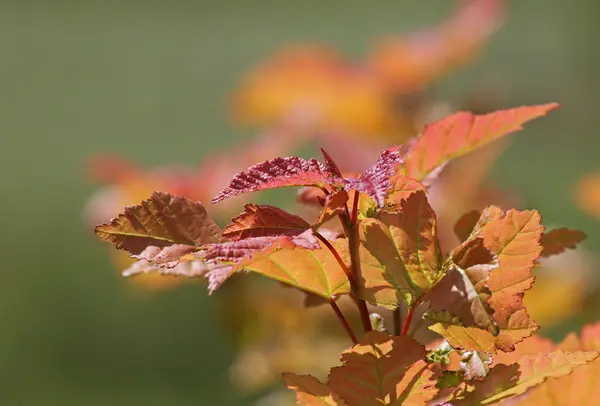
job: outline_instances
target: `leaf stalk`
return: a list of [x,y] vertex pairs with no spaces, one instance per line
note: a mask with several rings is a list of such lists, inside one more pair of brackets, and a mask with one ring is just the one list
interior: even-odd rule
[[331,306],[338,319],[344,328],[350,338],[354,344],[358,344],[358,341],[353,331],[348,322],[341,311],[334,298],[332,296],[329,300]]

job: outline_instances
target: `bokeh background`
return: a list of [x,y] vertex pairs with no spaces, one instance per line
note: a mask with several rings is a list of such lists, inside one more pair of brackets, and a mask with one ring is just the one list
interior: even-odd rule
[[[158,291],[144,289],[119,277],[103,245],[82,218],[85,202],[98,187],[85,177],[85,159],[101,152],[114,151],[146,167],[170,164],[196,164],[205,157],[254,134],[232,123],[226,98],[238,85],[242,73],[288,42],[316,42],[334,47],[351,56],[360,56],[376,36],[407,32],[442,20],[455,4],[449,0],[316,1],[288,2],[266,0],[172,1],[92,1],[58,0],[52,1],[16,1],[0,4],[0,106],[0,184],[2,188],[0,252],[4,263],[0,279],[0,405],[120,405],[124,406],[203,405],[251,405],[255,397],[241,396],[231,389],[228,368],[235,354],[233,338],[217,320],[219,299],[208,295],[199,283]],[[502,94],[500,107],[559,101],[564,107],[526,127],[492,168],[491,181],[522,196],[525,206],[540,209],[546,224],[583,229],[589,236],[583,247],[594,258],[600,250],[600,223],[577,205],[573,189],[584,176],[599,170],[600,114],[598,107],[600,60],[600,4],[595,0],[509,0],[508,20],[472,65],[446,76],[432,87],[432,98],[446,101],[461,100],[483,82]],[[600,305],[587,296],[583,311],[543,331],[556,339],[585,322],[600,319]],[[561,301],[560,294],[547,300]]]

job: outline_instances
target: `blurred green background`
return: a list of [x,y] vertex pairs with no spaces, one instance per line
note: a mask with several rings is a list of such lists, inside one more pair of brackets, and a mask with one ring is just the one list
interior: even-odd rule
[[[147,292],[120,279],[106,253],[106,246],[96,240],[81,218],[84,203],[97,187],[87,182],[82,170],[85,158],[98,152],[115,151],[149,167],[169,163],[195,164],[207,154],[252,134],[233,127],[227,113],[227,95],[238,83],[240,74],[289,41],[318,41],[359,57],[373,38],[383,34],[408,32],[446,17],[455,3],[449,0],[321,1],[284,2],[268,0],[172,1],[95,1],[57,0],[49,2],[17,1],[0,6],[1,83],[0,162],[2,229],[0,244],[4,264],[0,279],[0,405],[126,405],[251,405],[251,399],[238,399],[229,386],[227,368],[233,357],[232,338],[215,326],[216,300],[195,284],[157,293]],[[594,252],[600,248],[600,224],[574,208],[571,187],[586,172],[600,169],[598,161],[600,117],[598,106],[600,59],[600,3],[596,0],[510,0],[508,22],[472,66],[445,78],[434,89],[435,99],[459,100],[480,81],[500,82],[506,95],[502,107],[558,100],[564,107],[530,126],[514,142],[491,174],[503,186],[522,192],[529,207],[539,208],[548,224],[579,227],[589,234],[585,247]],[[553,333],[559,335],[584,321],[577,319]]]

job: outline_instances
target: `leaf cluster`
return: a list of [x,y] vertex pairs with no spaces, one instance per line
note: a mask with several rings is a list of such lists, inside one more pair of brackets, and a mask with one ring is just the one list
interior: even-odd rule
[[[301,290],[322,300],[315,303],[329,303],[354,345],[341,355],[342,366],[332,368],[327,384],[307,375],[284,374],[286,384],[297,392],[298,404],[360,405],[491,404],[522,394],[549,379],[567,375],[572,369],[596,359],[597,353],[586,348],[520,354],[515,349],[538,329],[523,304],[523,297],[534,281],[532,270],[540,257],[558,254],[580,242],[584,236],[580,231],[561,229],[546,232],[536,211],[503,210],[496,206],[465,214],[454,227],[461,244],[448,253],[442,252],[438,239],[436,214],[428,202],[428,190],[448,162],[521,128],[522,124],[550,112],[557,104],[521,107],[483,115],[460,112],[425,127],[420,136],[405,146],[395,146],[383,151],[375,163],[360,175],[344,174],[324,150],[322,160],[281,156],[255,165],[235,175],[228,186],[215,196],[214,203],[249,192],[297,185],[314,190],[300,195],[303,202],[321,208],[318,217],[309,221],[274,206],[250,204],[223,229],[217,226],[201,203],[157,191],[139,205],[126,207],[121,215],[96,228],[96,235],[139,260],[136,266],[152,268],[166,274],[207,277],[210,294],[236,273],[253,272]],[[412,337],[411,322],[419,309],[427,326],[444,340],[442,347],[429,351]],[[356,304],[362,321],[362,332],[357,334],[335,303],[337,298],[348,294]],[[394,311],[394,335],[384,332],[380,321],[374,332],[368,305]],[[333,232],[325,226],[339,220],[342,232]],[[404,321],[398,318],[400,307],[408,308]],[[520,357],[501,358],[510,353]]]

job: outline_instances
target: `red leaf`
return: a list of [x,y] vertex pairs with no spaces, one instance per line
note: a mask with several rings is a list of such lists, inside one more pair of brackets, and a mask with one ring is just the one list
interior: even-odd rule
[[307,160],[299,157],[288,157],[284,158],[279,157],[257,164],[235,175],[228,186],[220,192],[211,202],[216,203],[229,197],[255,191],[288,186],[321,186],[329,183],[328,178],[335,178],[335,173],[330,173],[331,168],[327,165],[321,163],[314,159]]
[[291,241],[283,237],[275,236],[267,236],[263,237],[253,237],[237,241],[231,241],[215,244],[210,244],[203,247],[204,251],[201,255],[204,260],[211,262],[223,261],[230,262],[237,262],[247,257],[251,256],[252,253],[268,248],[277,242],[286,242],[291,244]]
[[97,226],[95,232],[102,240],[114,243],[118,249],[127,250],[132,256],[163,263],[176,261],[179,256],[190,252],[201,245],[219,242],[221,238],[221,232],[219,228],[209,216],[201,203],[189,200],[182,197],[175,197],[165,193],[155,192],[149,199],[145,200],[139,205],[126,207],[123,213],[106,224]]
[[481,215],[481,212],[477,210],[472,210],[462,215],[458,220],[454,226],[454,232],[458,238],[461,242],[466,241],[469,237],[474,228],[478,221]]
[[573,230],[566,228],[558,228],[560,229],[555,229],[549,232],[544,233],[541,243],[542,243],[543,249],[541,256],[546,257],[559,254],[563,252],[567,249],[574,249],[576,245],[586,238],[586,234],[578,230]]
[[243,213],[232,219],[232,223],[223,230],[223,236],[235,241],[252,237],[295,235],[299,234],[310,228],[310,224],[298,216],[289,213],[279,208],[267,205],[261,205],[247,204]]
[[323,167],[325,171],[325,172],[329,173],[331,177],[336,178],[342,178],[343,176],[339,168],[335,162],[329,154],[322,148],[320,148],[321,151],[324,158],[324,162]]
[[439,166],[452,159],[456,158],[512,132],[522,129],[523,123],[544,115],[549,111],[558,107],[557,103],[551,103],[546,105],[526,106],[505,110],[483,115],[475,115],[469,112],[459,112],[434,123],[427,125],[405,158],[406,175],[421,181]]
[[397,171],[399,166],[403,161],[400,150],[402,146],[395,146],[383,151],[380,155],[375,164],[368,169],[358,178],[344,178],[344,185],[348,188],[367,194],[375,200],[379,207],[383,207],[388,193],[392,187],[391,178]]

